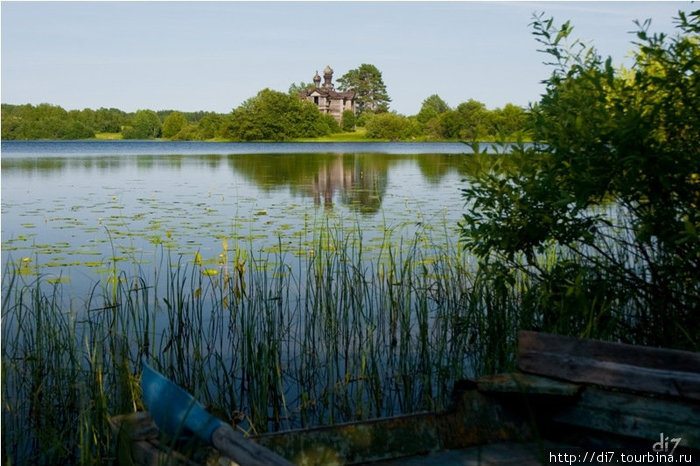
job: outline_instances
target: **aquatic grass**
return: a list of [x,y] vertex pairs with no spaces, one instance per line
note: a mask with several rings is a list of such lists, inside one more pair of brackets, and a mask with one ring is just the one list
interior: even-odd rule
[[[2,278],[3,462],[40,464],[61,461],[90,464],[113,462],[117,455],[108,422],[111,415],[142,409],[138,383],[142,356],[221,417],[249,433],[342,422],[440,408],[448,405],[454,381],[479,372],[507,367],[518,320],[517,307],[519,296],[510,288],[497,289],[477,278],[472,260],[455,242],[456,235],[446,220],[436,219],[432,225],[385,225],[374,231],[364,231],[359,223],[329,216],[307,217],[303,234],[278,237],[276,249],[256,250],[251,239],[241,239],[233,232],[221,240],[221,251],[178,254],[160,245],[149,263],[139,264],[107,258],[101,261],[110,268],[84,300],[66,299],[61,283],[49,284],[44,276],[33,277],[21,274],[17,265],[8,267]],[[493,351],[502,356],[489,363]]]
[[[52,286],[48,292],[43,291],[38,282],[25,283],[19,278],[11,279],[9,286],[14,300],[3,299],[3,428],[3,456],[7,459],[21,459],[25,462],[36,464],[52,464],[57,457],[71,463],[98,461],[107,459],[103,453],[108,452],[109,435],[103,423],[107,420],[89,416],[95,411],[91,408],[100,400],[91,391],[95,386],[85,380],[93,380],[94,370],[87,370],[83,363],[81,343],[84,327],[73,312],[60,309],[58,304],[62,302],[59,286]],[[6,437],[7,428],[13,433]],[[79,419],[79,425],[75,425],[76,415]]]
[[[138,385],[139,362],[145,355],[166,375],[191,392],[219,416],[252,433],[384,416],[448,406],[453,382],[466,376],[512,368],[516,330],[545,318],[536,306],[523,306],[536,285],[523,270],[497,268],[482,271],[452,238],[457,237],[448,224],[428,228],[384,227],[375,250],[368,254],[366,233],[356,225],[310,221],[306,235],[295,237],[298,246],[290,250],[281,236],[276,250],[256,251],[232,238],[222,242],[222,253],[211,256],[188,254],[175,256],[164,248],[154,256],[152,273],[137,265],[128,273],[118,268],[125,263],[112,261],[109,278],[96,284],[84,304],[65,308],[60,284],[49,286],[42,277],[31,278],[9,268],[3,276],[3,462],[42,464],[59,458],[72,463],[101,463],[115,460],[108,416],[141,409]],[[551,255],[543,257],[543,266],[556,267]],[[587,325],[597,317],[586,315]],[[202,273],[216,268],[217,274]]]

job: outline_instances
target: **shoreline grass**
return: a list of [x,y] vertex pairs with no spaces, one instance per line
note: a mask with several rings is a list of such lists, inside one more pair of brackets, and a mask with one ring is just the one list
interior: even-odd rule
[[[182,140],[178,139],[158,138],[149,140],[167,142],[210,142],[217,143],[240,142],[284,142],[307,143],[332,142],[372,143],[383,142],[409,142],[421,143],[426,142],[445,143],[464,142],[459,139],[436,139],[425,136],[402,140],[395,140],[375,138],[370,138],[366,136],[366,129],[363,127],[358,127],[355,131],[349,132],[342,131],[324,136],[309,138],[296,138],[286,141],[274,141],[270,140],[252,141],[246,141],[234,140],[218,137],[206,140],[186,139]],[[112,140],[124,140],[121,133],[108,133],[96,133],[94,138],[84,139],[101,141]],[[482,143],[499,143],[503,141],[496,137],[490,138],[483,138],[478,141]],[[521,142],[532,142],[531,139],[527,138]]]

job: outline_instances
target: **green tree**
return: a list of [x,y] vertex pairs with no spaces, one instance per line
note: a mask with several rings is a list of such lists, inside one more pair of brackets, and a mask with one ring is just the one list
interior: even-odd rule
[[446,139],[455,139],[459,138],[459,134],[461,127],[459,116],[455,110],[448,110],[437,117],[437,125],[434,124],[436,136]]
[[338,126],[332,117],[321,114],[313,103],[299,99],[297,95],[291,95],[268,89],[264,89],[255,96],[247,100],[232,112],[228,117],[223,125],[222,133],[227,139],[242,140],[271,140],[278,141],[302,137],[314,137],[328,134],[333,130],[337,130]]
[[2,138],[4,140],[8,140],[21,139],[18,137],[22,122],[21,118],[18,114],[17,107],[19,106],[8,104],[1,104],[1,118],[2,126],[1,124]]
[[374,115],[369,119],[366,125],[366,136],[370,138],[392,140],[408,139],[420,135],[420,127],[417,121],[392,112],[386,112]]
[[387,92],[386,87],[383,81],[382,74],[374,65],[368,64],[363,64],[357,68],[349,71],[337,80],[339,84],[339,89],[343,91],[353,90],[357,93],[356,100],[357,114],[361,115],[366,112],[370,112],[379,113],[388,111],[388,105],[391,100]]
[[223,122],[223,118],[221,115],[211,112],[203,116],[198,122],[197,132],[198,134],[198,138],[203,140],[212,139],[220,135],[221,127]]
[[58,106],[47,104],[40,104],[36,107],[32,105],[22,105],[16,106],[3,104],[2,109],[2,139],[78,139],[94,137],[94,131],[91,120],[91,111],[81,111],[73,110],[69,112]]
[[451,109],[437,94],[433,94],[424,100],[417,116],[418,121],[423,124],[427,123],[430,119],[437,118],[441,114]]
[[292,96],[298,97],[300,93],[316,86],[312,83],[298,82],[300,83],[293,83],[289,86],[288,93],[291,97]]
[[123,125],[125,124],[126,116],[125,112],[115,108],[99,108],[95,113],[95,132],[103,132],[116,133],[121,131]]
[[84,139],[93,138],[95,134],[94,130],[87,124],[83,122],[79,116],[80,112],[77,112],[78,114],[60,124],[60,132],[56,136],[57,138],[64,139]]
[[128,139],[145,139],[156,138],[160,136],[162,126],[161,121],[156,112],[149,110],[138,110],[131,119],[130,125],[125,128],[123,132],[123,138]]
[[167,116],[164,121],[162,127],[162,136],[165,138],[172,138],[175,136],[187,126],[187,121],[183,113],[176,111],[174,111]]
[[530,118],[528,114],[523,108],[509,103],[505,105],[502,109],[497,109],[492,112],[491,120],[493,125],[494,135],[511,140],[516,140],[529,132],[530,126]]
[[187,122],[177,133],[172,136],[171,140],[182,140],[187,141],[202,140],[203,138],[199,132],[196,124]]
[[534,34],[552,58],[553,70],[540,103],[533,108],[535,145],[520,149],[528,160],[515,175],[484,174],[463,191],[469,205],[462,221],[462,237],[466,246],[481,258],[482,267],[505,280],[513,280],[513,269],[532,280],[522,301],[532,316],[522,323],[549,331],[698,350],[700,330],[700,208],[700,10],[687,16],[679,12],[679,34],[672,38],[647,33],[649,23],[640,24],[632,70],[614,69],[610,59],[603,60],[594,49],[568,40],[572,29],[567,21],[558,29],[540,16],[533,21]]
[[462,139],[472,141],[484,139],[495,133],[491,125],[491,114],[486,108],[484,103],[471,99],[469,101],[462,103],[457,106],[456,111],[459,123],[458,137]]
[[342,130],[347,132],[351,132],[355,130],[356,120],[355,113],[351,110],[346,110],[342,112],[341,124]]

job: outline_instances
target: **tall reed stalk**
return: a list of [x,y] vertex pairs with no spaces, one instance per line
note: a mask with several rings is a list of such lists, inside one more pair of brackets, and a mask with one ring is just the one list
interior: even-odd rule
[[412,226],[410,230],[387,227],[378,239],[380,250],[367,253],[365,233],[358,227],[326,224],[314,227],[293,252],[283,248],[281,238],[277,250],[256,253],[251,246],[225,244],[218,258],[160,253],[151,272],[136,268],[129,273],[115,269],[105,282],[96,284],[84,301],[63,297],[61,284],[50,286],[40,278],[30,282],[18,270],[8,269],[3,276],[2,321],[2,455],[4,464],[104,464],[116,459],[108,423],[109,416],[143,409],[138,385],[141,359],[146,358],[215,413],[250,433],[355,420],[446,407],[454,380],[480,372],[508,368],[517,324],[517,293],[506,287],[496,290],[475,279],[472,261],[451,238],[457,236],[446,226]]

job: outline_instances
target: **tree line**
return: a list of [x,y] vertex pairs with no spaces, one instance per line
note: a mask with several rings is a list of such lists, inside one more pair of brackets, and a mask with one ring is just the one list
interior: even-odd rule
[[113,108],[70,110],[52,104],[26,105],[2,104],[2,140],[51,139],[87,139],[99,137],[130,139],[209,140],[249,141],[270,140],[277,141],[326,136],[343,131],[355,131],[357,127],[365,128],[366,138],[388,140],[468,140],[521,139],[529,134],[531,127],[529,112],[510,103],[501,109],[490,110],[481,102],[470,100],[452,108],[436,94],[425,99],[417,115],[407,116],[389,111],[390,99],[379,70],[373,65],[363,64],[338,79],[340,90],[354,89],[357,93],[357,114],[345,111],[341,123],[328,115],[321,114],[313,103],[300,99],[299,92],[313,85],[306,83],[292,84],[286,93],[269,89],[263,89],[227,114],[211,112],[183,112],[175,110],[156,111],[144,109],[129,113]]

